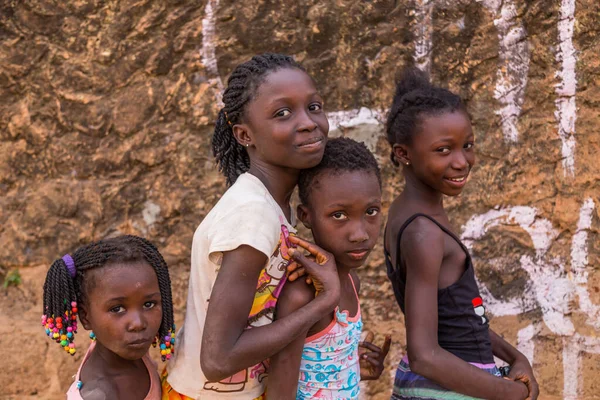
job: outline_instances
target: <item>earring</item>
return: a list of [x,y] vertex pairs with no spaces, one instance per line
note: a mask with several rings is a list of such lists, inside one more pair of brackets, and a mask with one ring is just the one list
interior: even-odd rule
[[96,336],[94,332],[92,332],[94,331],[90,332],[89,336],[92,341],[95,341],[96,340]]
[[410,166],[410,161],[409,163],[408,161],[404,164],[408,166],[409,164]]
[[248,147],[249,147],[249,144],[247,142],[245,146]]

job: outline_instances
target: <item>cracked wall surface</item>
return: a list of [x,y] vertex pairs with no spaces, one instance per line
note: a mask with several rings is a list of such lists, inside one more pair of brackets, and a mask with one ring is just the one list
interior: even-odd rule
[[[157,244],[171,268],[178,323],[184,314],[192,232],[225,189],[224,179],[216,172],[209,144],[224,82],[235,65],[262,51],[292,53],[314,76],[325,99],[334,135],[346,135],[365,141],[378,156],[384,175],[384,204],[389,204],[402,188],[399,172],[390,164],[382,125],[398,73],[408,64],[429,70],[435,81],[459,93],[467,102],[477,137],[478,163],[462,196],[445,200],[456,230],[471,249],[483,297],[492,316],[491,327],[521,349],[532,361],[542,389],[541,399],[600,399],[600,164],[596,158],[600,150],[600,89],[600,4],[595,0],[414,0],[406,1],[310,0],[299,2],[252,0],[157,1],[144,0],[11,0],[0,3],[0,276],[18,268],[23,283],[0,290],[0,350],[10,371],[0,376],[0,399],[25,398],[60,399],[69,385],[83,352],[71,359],[43,335],[39,321],[43,278],[52,260],[91,240],[123,232],[146,236]],[[363,386],[363,398],[388,399],[394,371],[405,347],[404,324],[385,274],[380,245],[360,272],[363,283],[361,296],[366,328],[378,334],[392,333],[394,342],[383,377]]]

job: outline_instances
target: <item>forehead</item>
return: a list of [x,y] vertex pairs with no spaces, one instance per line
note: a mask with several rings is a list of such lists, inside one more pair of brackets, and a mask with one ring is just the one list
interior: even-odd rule
[[258,88],[255,101],[275,101],[280,98],[282,99],[300,96],[304,97],[316,94],[317,90],[311,77],[305,72],[297,68],[288,67],[278,69],[267,74]]
[[427,115],[422,116],[420,123],[419,140],[432,141],[444,139],[457,139],[455,140],[465,139],[473,134],[470,119],[464,111],[458,110],[453,112],[445,112],[441,114]]
[[127,297],[136,295],[141,291],[145,292],[152,291],[159,291],[158,279],[154,270],[147,262],[117,262],[108,264],[101,268],[94,269],[87,272],[86,278],[93,282],[87,293],[88,296],[94,296]]
[[311,184],[313,186],[309,193],[311,206],[326,206],[330,204],[363,204],[381,199],[381,190],[377,176],[375,172],[366,170],[348,171],[339,171],[325,170],[318,174]]

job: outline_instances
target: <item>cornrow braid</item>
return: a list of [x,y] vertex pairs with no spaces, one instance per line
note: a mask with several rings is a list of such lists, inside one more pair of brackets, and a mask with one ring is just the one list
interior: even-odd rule
[[226,177],[228,185],[232,185],[241,174],[249,170],[250,166],[250,159],[245,147],[238,143],[233,133],[233,125],[241,123],[248,104],[254,98],[259,87],[269,73],[285,68],[295,68],[305,71],[292,57],[280,54],[267,53],[252,57],[252,59],[237,66],[230,75],[223,96],[224,107],[219,111],[212,140],[213,155],[216,159],[219,169]]
[[[76,250],[72,256],[66,256],[53,262],[47,274],[44,286],[42,324],[45,328],[47,335],[58,343],[70,354],[74,355],[76,351],[74,341],[77,330],[77,323],[78,305],[87,302],[86,293],[94,283],[86,279],[87,271],[105,266],[110,263],[121,262],[126,263],[145,262],[151,266],[156,274],[161,295],[162,311],[162,320],[154,344],[160,343],[161,355],[163,361],[171,358],[175,345],[175,326],[174,321],[170,278],[166,262],[156,247],[146,239],[131,235],[124,235],[91,243]],[[68,267],[72,261],[72,268]]]
[[[390,145],[411,143],[417,130],[422,114],[433,115],[464,109],[464,104],[459,96],[446,89],[432,85],[427,74],[415,68],[411,68],[404,71],[403,75],[397,86],[392,105],[387,118],[386,127],[387,138]],[[395,166],[399,165],[392,150],[391,159]]]

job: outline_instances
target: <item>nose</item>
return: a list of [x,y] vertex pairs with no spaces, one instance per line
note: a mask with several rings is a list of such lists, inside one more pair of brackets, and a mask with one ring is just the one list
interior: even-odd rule
[[367,230],[363,221],[358,221],[357,223],[352,225],[349,237],[349,241],[353,243],[359,243],[367,241],[369,237]]
[[469,162],[466,155],[463,150],[458,152],[456,152],[451,165],[453,169],[461,171],[468,169],[469,165]]
[[139,312],[133,311],[135,312],[130,312],[130,319],[129,319],[127,327],[128,331],[133,332],[139,332],[145,330],[147,326],[147,323],[141,312]]
[[317,128],[317,125],[310,114],[304,110],[299,117],[298,127],[298,131],[305,132],[311,132]]

